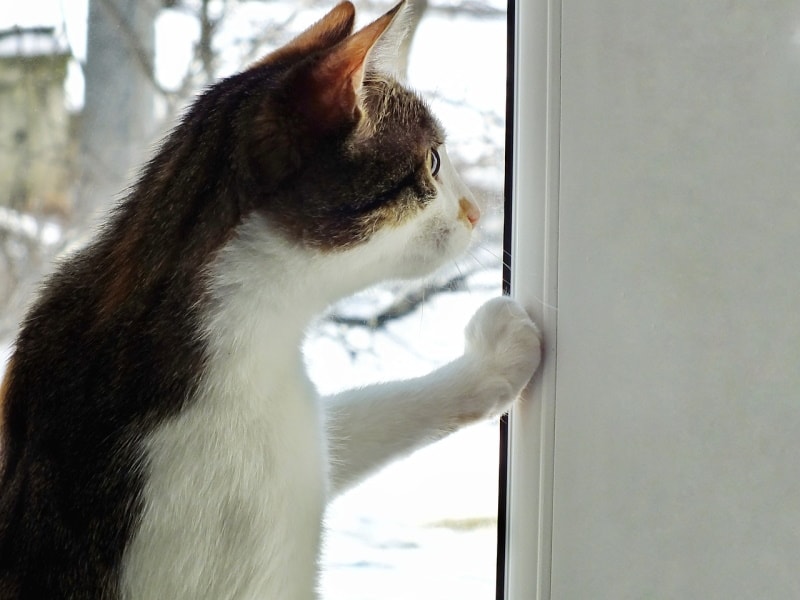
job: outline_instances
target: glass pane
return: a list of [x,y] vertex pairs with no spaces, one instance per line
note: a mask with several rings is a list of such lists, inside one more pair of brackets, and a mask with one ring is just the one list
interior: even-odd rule
[[[330,8],[331,2],[301,3],[226,0],[119,3],[120,10],[110,16],[98,14],[104,2],[42,0],[5,7],[0,16],[0,250],[0,376],[20,319],[37,283],[58,256],[88,241],[94,226],[131,183],[137,168],[197,92],[214,80],[234,72],[292,37]],[[480,2],[415,2],[415,14],[421,18],[411,42],[407,79],[428,101],[448,132],[448,152],[463,178],[483,204],[478,239],[465,256],[422,282],[387,284],[339,304],[311,330],[305,348],[309,373],[323,394],[371,382],[421,375],[458,356],[463,348],[463,328],[478,306],[501,292],[506,4],[499,0]],[[497,423],[484,423],[464,430],[389,467],[333,503],[328,511],[326,548],[322,560],[322,597],[328,600],[368,598],[489,598],[494,595],[497,489]],[[357,25],[366,24],[392,4],[366,1],[357,7]],[[106,18],[106,32],[87,40],[87,23]]]

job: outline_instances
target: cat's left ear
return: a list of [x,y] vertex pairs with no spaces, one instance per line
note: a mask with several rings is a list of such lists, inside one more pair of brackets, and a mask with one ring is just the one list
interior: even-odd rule
[[359,96],[369,55],[379,40],[405,10],[406,0],[403,0],[391,10],[375,21],[337,44],[307,70],[299,82],[302,89],[300,95],[302,108],[312,125],[322,132],[335,130],[358,121],[360,115]]

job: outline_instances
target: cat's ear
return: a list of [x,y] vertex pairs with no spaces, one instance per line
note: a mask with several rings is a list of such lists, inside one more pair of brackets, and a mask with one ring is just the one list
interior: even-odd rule
[[369,56],[378,41],[403,11],[406,3],[404,0],[387,13],[362,29],[335,45],[306,71],[301,79],[302,92],[300,96],[303,110],[314,127],[321,131],[330,131],[356,122],[359,117],[359,97]]
[[323,17],[285,45],[261,59],[253,66],[260,66],[270,64],[275,64],[307,55],[330,48],[343,40],[352,32],[355,18],[355,9],[352,3],[348,1],[343,1],[331,10]]

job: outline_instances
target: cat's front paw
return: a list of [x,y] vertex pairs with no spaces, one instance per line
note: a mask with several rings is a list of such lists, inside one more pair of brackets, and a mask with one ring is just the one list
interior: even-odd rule
[[493,402],[492,413],[499,414],[506,411],[532,377],[538,367],[541,357],[541,344],[539,330],[521,305],[508,297],[499,297],[489,301],[478,310],[466,327],[466,357],[475,368],[481,395],[485,395],[484,401]]

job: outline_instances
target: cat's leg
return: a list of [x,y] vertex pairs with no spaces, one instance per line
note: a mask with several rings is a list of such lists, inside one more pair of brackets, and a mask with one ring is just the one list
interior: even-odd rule
[[425,376],[409,380],[374,385],[341,393],[325,399],[330,448],[332,495],[337,495],[394,459],[441,438],[467,424],[504,414],[530,379],[540,361],[540,341],[537,328],[519,304],[508,298],[497,298],[488,302],[477,311],[466,328],[466,348],[461,357]]

